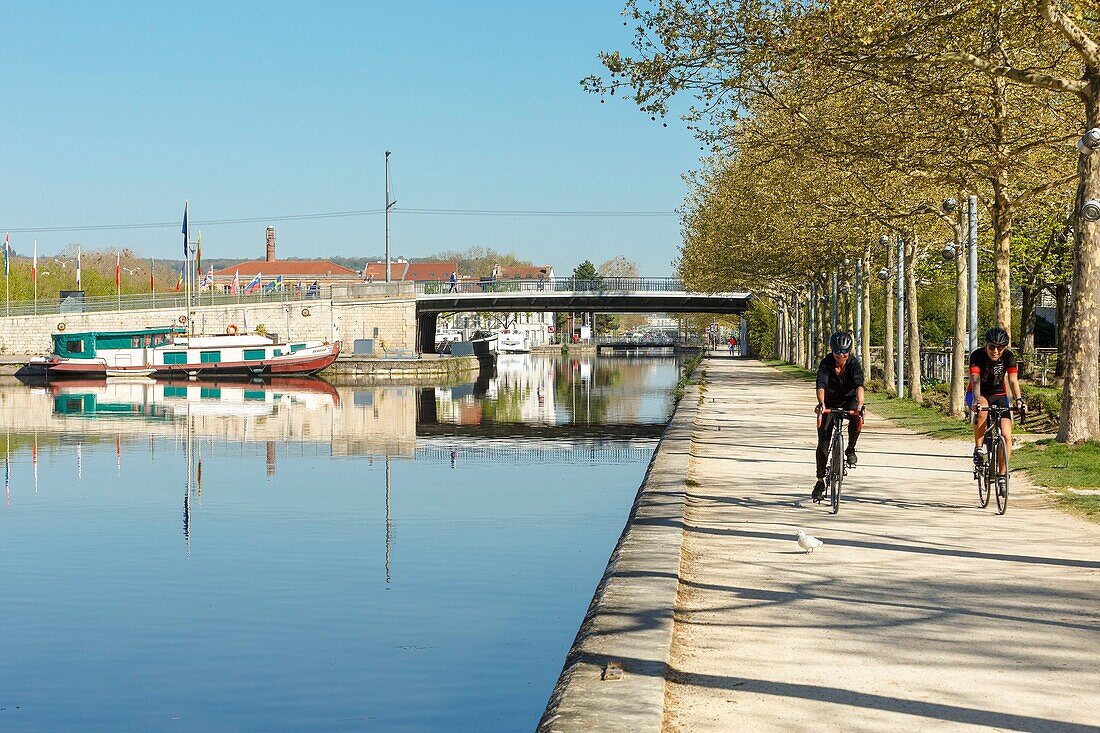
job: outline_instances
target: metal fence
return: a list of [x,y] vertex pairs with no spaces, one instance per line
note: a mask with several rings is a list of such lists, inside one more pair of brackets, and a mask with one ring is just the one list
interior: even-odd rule
[[[80,313],[156,309],[186,310],[186,297],[183,293],[168,292],[164,293],[127,294],[120,296],[85,297],[82,302],[82,308],[75,304],[72,298],[42,298],[37,301],[11,301],[4,304],[0,316],[56,315],[69,315]],[[331,287],[319,285],[301,288],[289,287],[246,295],[235,295],[210,291],[195,294],[192,299],[193,307],[212,305],[247,305],[318,300],[331,298]]]

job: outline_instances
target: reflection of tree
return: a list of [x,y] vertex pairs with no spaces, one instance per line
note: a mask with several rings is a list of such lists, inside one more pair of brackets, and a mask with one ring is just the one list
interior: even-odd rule
[[482,399],[484,422],[519,423],[523,421],[523,404],[529,391],[522,388],[518,385],[505,385],[501,384],[498,388],[494,397],[486,397]]
[[[597,367],[596,360],[565,359],[557,362],[555,370],[555,393],[557,404],[568,412],[571,422],[587,424],[606,422],[611,402],[608,387],[622,379],[613,368],[608,368],[601,362]],[[582,377],[581,363],[588,365],[587,377]]]

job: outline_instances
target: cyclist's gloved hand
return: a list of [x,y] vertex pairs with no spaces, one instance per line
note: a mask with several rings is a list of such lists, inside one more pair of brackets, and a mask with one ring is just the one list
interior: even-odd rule
[[1028,407],[1026,403],[1023,399],[1018,399],[1016,402],[1016,408],[1020,415],[1022,419],[1026,419],[1028,412]]
[[823,411],[824,409],[824,405],[820,403],[818,403],[815,409],[815,412],[820,415]]

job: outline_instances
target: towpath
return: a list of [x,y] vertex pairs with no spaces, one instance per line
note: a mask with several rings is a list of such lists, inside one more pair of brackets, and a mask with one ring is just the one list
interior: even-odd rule
[[[859,445],[859,465],[848,477],[839,515],[809,501],[815,440],[812,387],[754,361],[712,358],[704,362],[709,384],[695,421],[685,503],[683,544],[664,709],[665,731],[868,731],[927,730],[1100,731],[1100,528],[1050,508],[1022,479],[1014,480],[1007,515],[978,508],[967,441],[922,438],[870,415]],[[807,555],[795,544],[795,532],[800,528],[826,542],[822,549]]]

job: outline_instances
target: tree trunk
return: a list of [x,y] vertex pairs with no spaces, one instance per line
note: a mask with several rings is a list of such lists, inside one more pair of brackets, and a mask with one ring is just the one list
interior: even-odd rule
[[[956,269],[955,292],[955,313],[953,337],[951,383],[948,415],[959,416],[965,414],[965,389],[968,372],[967,356],[968,285],[967,250],[960,245],[957,250],[955,260]],[[957,241],[962,242],[961,231]]]
[[[1011,275],[1011,246],[1013,215],[1013,206],[1009,199],[1009,184],[1007,164],[1003,164],[997,169],[993,179],[993,203],[991,215],[994,243],[994,260],[995,322],[1012,334]],[[1000,160],[1007,161],[1010,157],[1005,141],[1007,125],[1007,80],[996,76],[991,78],[992,90],[992,129],[996,153]],[[996,28],[994,42],[996,48],[1001,44],[999,19]]]
[[862,287],[859,294],[858,305],[862,311],[862,325],[861,360],[867,374],[870,375],[870,340],[871,326],[870,293],[871,283],[875,280],[871,270],[871,261],[869,247],[864,254],[864,270],[862,280]]
[[908,394],[910,399],[919,404],[923,402],[919,317],[915,271],[916,265],[917,240],[915,235],[910,235],[905,241],[905,303],[907,327],[906,331],[908,355],[907,363],[908,385]]
[[[1079,187],[1077,195],[1074,258],[1072,277],[1072,312],[1067,320],[1065,351],[1066,364],[1062,407],[1058,441],[1074,443],[1090,439],[1100,439],[1100,416],[1098,412],[1098,387],[1100,352],[1100,222],[1088,222],[1081,214],[1083,201],[1100,198],[1100,152],[1079,155]],[[1090,88],[1087,103],[1087,130],[1100,124],[1100,69],[1089,67],[1086,72]]]
[[1029,377],[1033,372],[1035,353],[1035,340],[1036,308],[1040,290],[1036,287],[1028,285],[1021,286],[1022,308],[1020,331],[1019,350],[1022,357],[1020,365],[1020,377]]
[[995,300],[994,321],[1010,333],[1012,332],[1011,268],[1011,247],[1013,216],[1013,210],[1005,196],[1003,185],[995,181],[995,195],[992,213],[992,221],[994,241],[994,288]]
[[1069,310],[1069,287],[1065,284],[1058,284],[1053,291],[1056,305],[1056,361],[1054,377],[1060,379],[1064,376],[1065,366],[1066,321]]
[[884,283],[885,291],[885,300],[883,368],[886,391],[898,394],[898,388],[896,381],[894,364],[895,358],[895,326],[894,322],[896,309],[896,271],[894,249],[892,243],[887,246],[887,270],[889,274]]

